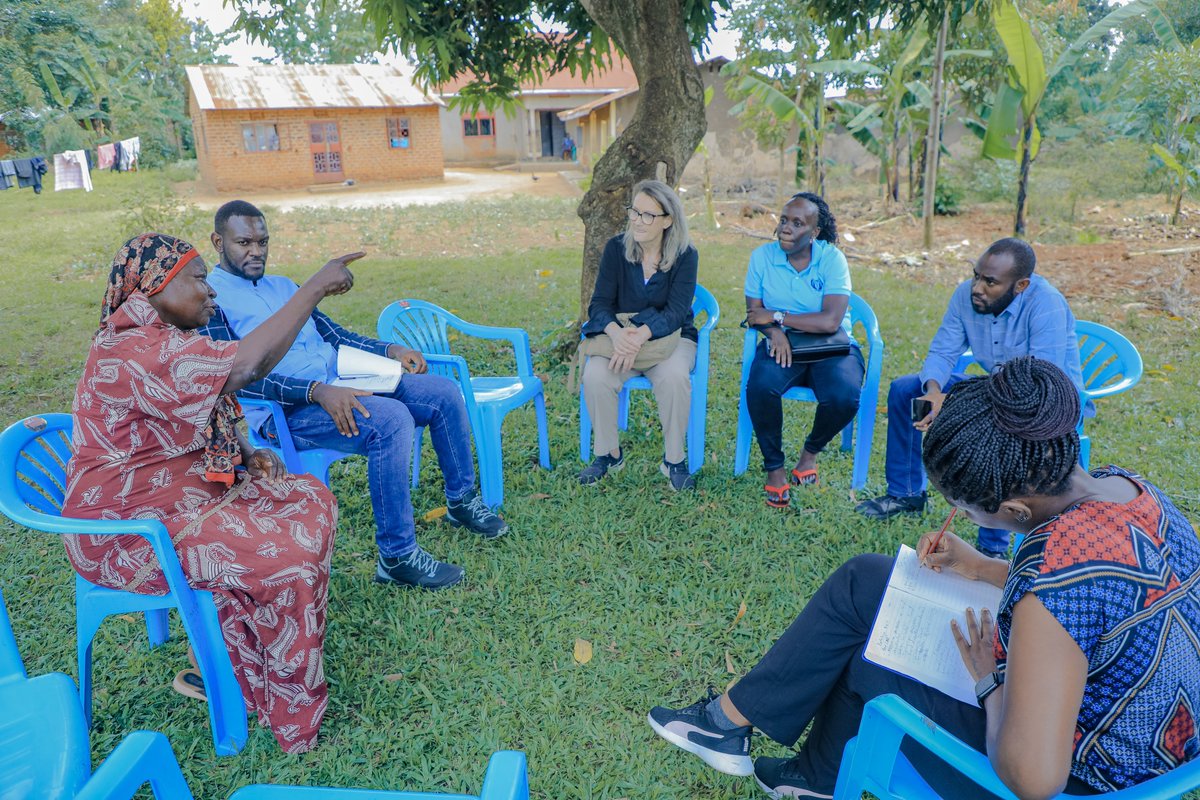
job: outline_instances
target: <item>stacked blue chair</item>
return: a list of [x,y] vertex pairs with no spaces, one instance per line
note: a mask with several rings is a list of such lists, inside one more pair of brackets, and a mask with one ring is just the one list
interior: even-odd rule
[[[6,800],[127,800],[148,784],[156,800],[194,800],[168,740],[161,732],[139,731],[127,735],[93,773],[88,729],[75,688],[69,677],[57,672],[29,679],[22,663],[3,598],[0,594],[0,709],[0,796]],[[494,800],[529,800],[525,754],[514,751],[499,751],[491,757],[480,795],[472,795],[256,785],[237,790],[230,800]]]
[[[698,335],[696,361],[691,375],[692,390],[687,437],[688,468],[690,473],[696,473],[705,461],[706,417],[711,333],[719,321],[720,309],[714,297],[706,288],[697,284],[692,305],[694,319],[706,318],[697,329]],[[629,393],[633,390],[653,390],[650,381],[642,375],[628,379],[623,386],[619,398],[618,428],[625,431],[628,425]],[[580,459],[585,463],[589,462],[591,453],[592,425],[581,389],[580,396]]]
[[167,530],[158,520],[87,520],[62,517],[61,509],[65,491],[66,466],[71,456],[70,439],[73,419],[66,413],[29,417],[12,425],[0,435],[0,512],[17,524],[35,530],[59,534],[135,534],[150,541],[169,588],[165,595],[145,595],[99,587],[77,575],[75,581],[78,673],[84,719],[90,725],[92,690],[92,642],[104,618],[117,614],[144,612],[151,647],[164,643],[168,634],[168,610],[177,609],[205,683],[214,746],[218,755],[236,755],[247,739],[247,710],[222,635],[212,595],[188,586]]
[[[865,707],[857,736],[847,744],[841,763],[833,800],[860,800],[864,791],[882,800],[940,800],[900,751],[901,741],[907,736],[953,767],[965,777],[1004,800],[1017,800],[1016,796],[997,777],[986,756],[965,744],[894,694],[872,699]],[[1130,788],[1104,794],[1105,800],[1177,800],[1187,792],[1200,788],[1200,759],[1195,759],[1171,771]],[[1059,794],[1054,800],[1067,800],[1080,795]]]
[[[504,495],[502,447],[502,423],[508,412],[533,400],[537,420],[539,443],[539,462],[542,468],[549,469],[550,463],[544,389],[541,379],[534,374],[528,333],[521,329],[480,325],[467,322],[433,303],[410,299],[393,302],[382,311],[377,324],[378,339],[420,351],[426,360],[431,374],[439,374],[456,381],[462,392],[471,424],[479,467],[482,498],[487,505],[494,508],[502,504]],[[450,352],[449,328],[476,338],[508,341],[513,349],[517,370],[516,376],[472,376],[465,359]],[[421,442],[419,434],[414,443],[414,482],[418,471]]]
[[[865,375],[856,417],[842,432],[842,451],[850,451],[854,440],[854,428],[857,423],[858,435],[854,453],[852,489],[859,489],[866,485],[875,424],[876,408],[878,404],[884,346],[876,316],[868,303],[856,294],[851,294],[849,304],[852,327],[862,325],[868,346]],[[747,329],[744,337],[734,474],[739,476],[748,468],[751,445],[754,437],[746,399],[746,388],[759,334],[755,329]],[[816,403],[816,397],[809,388],[793,387],[784,394],[783,399]]]

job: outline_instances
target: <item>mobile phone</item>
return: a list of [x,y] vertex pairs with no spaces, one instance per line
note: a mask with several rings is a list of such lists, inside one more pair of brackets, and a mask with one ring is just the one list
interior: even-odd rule
[[921,398],[914,398],[911,405],[912,421],[919,422],[925,419],[932,411],[932,405],[931,401]]

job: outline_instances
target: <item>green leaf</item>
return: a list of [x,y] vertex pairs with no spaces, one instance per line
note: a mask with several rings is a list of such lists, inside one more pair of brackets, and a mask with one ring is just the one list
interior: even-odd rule
[[64,96],[56,80],[47,63],[43,61],[39,65],[43,80],[54,101],[64,110],[68,109],[70,105]]
[[973,57],[986,59],[990,59],[994,54],[992,50],[988,49],[949,49],[944,52],[944,57],[948,59],[958,57]]
[[1184,167],[1175,157],[1159,144],[1155,143],[1150,146],[1154,153],[1167,167],[1180,176],[1185,175],[1186,171]]
[[[1076,39],[1059,57],[1050,71],[1049,78],[1053,78],[1063,70],[1075,64],[1084,53],[1084,49],[1088,44],[1101,38],[1114,28],[1119,28],[1127,22],[1148,12],[1152,9],[1157,10],[1156,0],[1133,0],[1125,5],[1117,7]],[[1160,33],[1156,25],[1156,34]],[[1179,42],[1177,36],[1174,41]]]
[[827,60],[810,63],[807,67],[810,72],[825,74],[834,74],[838,73],[852,75],[870,74],[884,76],[888,74],[885,70],[870,63],[850,60]]
[[998,0],[993,9],[993,19],[997,33],[1005,47],[1010,67],[1010,75],[1017,83],[1016,88],[1022,92],[1021,107],[1025,116],[1033,116],[1044,94],[1048,79],[1043,54],[1027,21],[1022,17],[1013,0]]
[[883,106],[879,102],[874,102],[863,108],[850,120],[845,123],[845,127],[852,132],[868,124],[868,122],[879,116]]
[[1017,124],[1017,112],[1021,105],[1022,93],[1006,82],[1000,85],[993,103],[983,141],[981,156],[995,160],[1007,160],[1016,158],[1016,150],[1009,142],[1019,131]]
[[1147,18],[1155,34],[1166,49],[1176,52],[1185,49],[1173,25],[1159,6],[1155,2],[1146,11]]

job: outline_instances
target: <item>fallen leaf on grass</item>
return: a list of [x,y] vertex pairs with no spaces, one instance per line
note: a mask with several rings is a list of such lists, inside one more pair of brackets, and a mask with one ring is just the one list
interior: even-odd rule
[[422,519],[426,522],[431,522],[446,515],[448,510],[446,506],[442,506],[433,509],[423,515]]
[[538,277],[548,277],[554,274],[554,270],[550,269],[544,269],[537,272]]
[[734,619],[726,630],[726,633],[730,632],[744,616],[748,610],[746,602],[743,599],[740,604]]
[[727,649],[725,652],[725,659],[726,669],[729,674],[737,674],[737,671],[734,665],[730,652]]
[[399,672],[383,676],[383,680],[390,682],[395,682],[404,679],[404,674]]
[[576,662],[582,665],[587,663],[592,659],[593,653],[592,644],[587,640],[577,638],[574,645],[573,655]]
[[132,615],[128,614],[121,614],[117,615],[117,619],[123,620],[131,623],[135,623],[138,621]]
[[551,495],[546,493],[536,493],[529,495],[529,499],[536,500],[542,500],[551,498]]

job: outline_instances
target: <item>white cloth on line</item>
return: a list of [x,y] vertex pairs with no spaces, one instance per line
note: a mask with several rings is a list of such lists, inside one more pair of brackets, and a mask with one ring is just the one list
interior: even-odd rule
[[121,161],[119,168],[120,171],[128,171],[133,167],[138,165],[140,154],[140,137],[134,137],[120,141],[122,150]]
[[88,192],[93,191],[93,185],[91,180],[85,150],[74,150],[54,155],[54,175],[55,191],[78,189],[83,189]]

